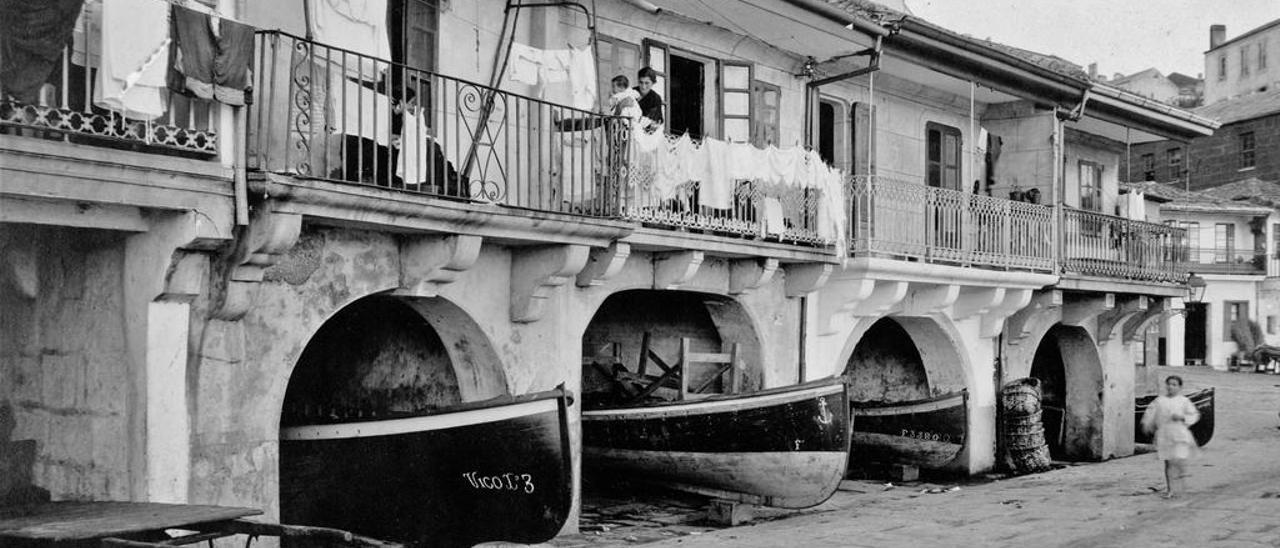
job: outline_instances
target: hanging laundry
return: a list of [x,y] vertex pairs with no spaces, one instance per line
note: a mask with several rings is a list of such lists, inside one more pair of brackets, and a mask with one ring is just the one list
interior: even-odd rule
[[593,50],[590,46],[569,49],[568,76],[571,87],[572,106],[582,110],[591,110],[595,109],[598,93],[598,81],[596,69],[596,60]]
[[741,142],[729,143],[728,159],[731,178],[735,180],[754,180],[760,178],[761,166],[761,158],[765,156],[765,151],[747,143]]
[[707,138],[702,142],[706,168],[704,174],[701,178],[700,193],[701,205],[717,209],[728,209],[732,207],[734,188],[734,181],[731,176],[728,162],[729,158],[730,145],[717,139]]
[[0,79],[4,84],[5,93],[24,104],[37,102],[40,87],[47,81],[54,70],[64,49],[71,41],[77,18],[81,11],[83,0],[0,0]]
[[763,201],[763,219],[766,233],[770,235],[781,236],[784,232],[786,227],[785,218],[781,202],[775,197],[766,197]]
[[411,109],[404,112],[403,119],[400,152],[397,159],[396,174],[407,185],[429,184],[430,188],[424,190],[435,193],[455,196],[462,195],[455,166],[446,158],[442,148],[432,135],[426,124],[426,118]]
[[[346,60],[345,67],[348,74],[376,81],[380,67],[372,58],[391,60],[390,40],[386,24],[387,12],[387,0],[308,0],[310,9],[312,31],[317,41],[333,46],[371,57],[361,59],[351,58]],[[334,52],[334,62],[343,63],[341,52]]]
[[571,61],[570,54],[570,50],[563,49],[561,50],[542,50],[542,61],[540,67],[540,78],[543,84],[554,84],[567,82],[569,79],[569,73]]
[[214,18],[209,15],[175,5],[171,15],[171,37],[174,43],[170,50],[169,88],[176,92],[217,101],[234,106],[241,106],[249,102],[246,91],[251,88],[251,69],[254,47],[254,28],[231,20]]
[[336,70],[332,76],[330,88],[331,92],[331,99],[334,103],[335,122],[334,133],[374,140],[378,145],[390,146],[392,132],[392,106],[390,97],[355,81]]
[[508,74],[510,80],[529,85],[538,85],[542,62],[542,50],[530,47],[513,41],[508,62]]
[[170,42],[169,29],[169,3],[153,0],[111,0],[103,3],[102,14],[102,65],[98,72],[98,84],[95,90],[94,101],[97,106],[118,112],[129,118],[151,120],[166,113],[168,100],[166,81]]
[[88,1],[84,4],[73,31],[73,42],[71,62],[79,66],[96,68],[101,66],[102,24],[101,1]]

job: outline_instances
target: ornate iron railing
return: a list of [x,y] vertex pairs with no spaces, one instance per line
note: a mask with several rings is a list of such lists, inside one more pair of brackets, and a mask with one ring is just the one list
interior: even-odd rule
[[1186,229],[1071,208],[1064,208],[1062,218],[1062,269],[1064,273],[1156,282],[1181,283],[1186,279],[1189,263],[1189,245]]
[[616,216],[628,152],[629,122],[624,119],[587,112],[329,46],[278,31],[258,33],[257,101],[249,113],[249,165],[258,170],[527,209],[597,216]]
[[849,179],[848,198],[850,252],[856,256],[883,256],[930,262],[1004,269],[1050,271],[1054,270],[1052,209],[1045,206],[926,186],[922,183],[904,181],[878,176],[857,176]]
[[[637,160],[638,165],[629,166],[626,186],[622,198],[622,218],[655,227],[818,247],[834,244],[835,236],[819,229],[819,213],[822,191],[811,181],[792,186],[749,180],[734,180],[730,199],[724,204],[710,205],[698,180],[676,185],[665,193],[658,191],[657,174],[641,160]],[[674,142],[675,138],[668,137],[668,142]]]
[[[102,105],[99,64],[101,47],[101,33],[78,33],[74,45],[66,47],[47,76],[35,87],[29,80],[22,83],[0,80],[0,134],[11,134],[43,139],[158,153],[203,157],[215,155],[218,149],[218,107],[216,103],[162,90],[160,100],[165,112],[151,119],[131,117]],[[25,67],[13,76],[29,77],[34,67]]]
[[1263,253],[1247,252],[1241,250],[1202,248],[1190,250],[1190,260],[1187,266],[1189,270],[1199,273],[1222,274],[1260,275],[1267,273],[1267,255]]

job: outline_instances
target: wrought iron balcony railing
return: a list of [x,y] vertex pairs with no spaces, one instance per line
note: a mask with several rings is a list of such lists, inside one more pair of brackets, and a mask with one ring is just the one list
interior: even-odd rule
[[1184,282],[1187,276],[1189,252],[1186,229],[1071,208],[1064,208],[1062,220],[1062,268],[1064,273],[1143,281],[1178,283]]
[[249,166],[258,170],[525,209],[596,216],[617,216],[628,151],[629,121],[620,118],[591,113],[325,45],[279,31],[258,33],[257,100],[249,112]]
[[850,179],[848,195],[850,250],[854,256],[887,256],[919,261],[1003,269],[1013,269],[1048,272],[1054,270],[1052,209],[1045,206],[967,193],[878,176],[858,176]]
[[1258,275],[1267,273],[1267,257],[1266,253],[1245,252],[1241,250],[1194,248],[1189,252],[1190,260],[1186,268],[1197,273],[1226,274]]
[[43,68],[34,65],[9,73],[10,78],[23,78],[21,82],[0,80],[0,133],[50,140],[147,152],[206,158],[216,155],[218,148],[219,106],[213,102],[185,96],[168,90],[135,90],[134,94],[151,93],[155,98],[148,100],[148,115],[132,111],[127,115],[119,110],[121,101],[111,101],[103,99],[103,74],[101,70],[102,34],[98,32],[83,32],[86,22],[81,16],[73,44],[66,46],[47,76],[41,75]]

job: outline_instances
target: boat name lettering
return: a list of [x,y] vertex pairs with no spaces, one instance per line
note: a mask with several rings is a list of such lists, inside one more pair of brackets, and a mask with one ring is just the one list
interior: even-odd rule
[[531,474],[507,473],[496,475],[479,475],[478,471],[474,471],[461,474],[474,489],[498,490],[523,492],[527,494],[533,493],[535,489]]
[[900,436],[927,441],[934,441],[947,443],[951,442],[951,435],[933,432],[902,429]]

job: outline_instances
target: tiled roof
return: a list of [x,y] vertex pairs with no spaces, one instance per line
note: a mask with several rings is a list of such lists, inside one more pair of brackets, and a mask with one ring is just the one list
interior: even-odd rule
[[1268,213],[1267,207],[1210,194],[1206,191],[1186,191],[1167,184],[1154,182],[1139,182],[1137,183],[1121,183],[1122,190],[1130,192],[1137,191],[1164,203],[1160,208],[1177,211],[1187,211],[1233,213],[1251,215],[1264,214]]
[[1280,87],[1264,92],[1260,92],[1210,104],[1193,110],[1195,114],[1217,120],[1223,124],[1227,124],[1273,114],[1280,113]]
[[1255,177],[1204,190],[1201,193],[1218,198],[1236,201],[1247,201],[1258,205],[1280,209],[1280,182],[1263,181]]

